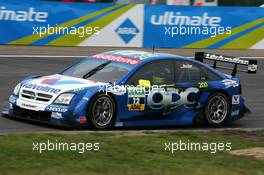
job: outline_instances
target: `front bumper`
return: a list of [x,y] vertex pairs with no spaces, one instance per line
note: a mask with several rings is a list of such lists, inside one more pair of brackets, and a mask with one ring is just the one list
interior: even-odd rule
[[[67,118],[59,119],[53,118],[51,117],[52,113],[53,112],[43,111],[34,111],[22,108],[18,107],[20,106],[13,105],[13,107],[12,109],[4,108],[2,111],[2,116],[7,117],[21,119],[23,120],[46,124],[60,126],[69,128],[82,127],[86,127],[87,125],[87,123],[79,123],[78,121],[72,120],[67,120]],[[68,118],[74,118],[69,116]]]

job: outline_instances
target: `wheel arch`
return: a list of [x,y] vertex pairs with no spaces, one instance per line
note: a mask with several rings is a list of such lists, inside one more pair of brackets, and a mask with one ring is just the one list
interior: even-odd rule
[[208,89],[210,90],[206,90],[201,93],[198,99],[197,104],[199,103],[203,106],[205,106],[207,102],[209,97],[215,93],[219,92],[223,94],[227,97],[229,105],[232,106],[232,100],[230,96],[230,94],[229,94],[223,89]]
[[107,92],[97,92],[93,94],[91,98],[87,104],[86,109],[86,117],[90,117],[88,115],[89,108],[92,102],[95,97],[101,94],[109,95],[112,99],[114,101],[115,107],[115,116],[117,113],[117,101],[115,97],[113,96],[115,95],[110,92],[106,93]]
[[232,100],[229,94],[223,89],[216,89],[212,90],[209,96],[215,93],[218,93],[219,92],[225,95],[228,100],[228,101],[231,109],[232,105]]

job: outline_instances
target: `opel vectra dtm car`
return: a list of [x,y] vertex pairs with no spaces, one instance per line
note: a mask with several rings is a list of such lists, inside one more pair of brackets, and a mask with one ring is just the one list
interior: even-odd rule
[[[243,97],[241,95],[241,84],[239,79],[235,77],[236,71],[245,71],[249,73],[256,73],[257,67],[257,61],[253,60],[244,60],[237,58],[204,53],[200,52],[195,54],[195,59],[187,58],[177,55],[127,50],[120,50],[101,53],[90,56],[54,75],[46,76],[31,76],[26,78],[17,85],[9,99],[9,108],[2,113],[9,116],[61,125],[76,126],[90,126],[96,129],[106,129],[114,126],[119,127],[157,126],[203,124],[207,124],[213,126],[217,126],[234,121],[242,117],[248,111],[245,106]],[[218,62],[232,63],[234,66],[232,75],[226,75],[216,70],[219,66]],[[202,63],[204,59],[213,61],[213,68],[206,64]],[[238,69],[238,66],[247,66],[247,69]]]

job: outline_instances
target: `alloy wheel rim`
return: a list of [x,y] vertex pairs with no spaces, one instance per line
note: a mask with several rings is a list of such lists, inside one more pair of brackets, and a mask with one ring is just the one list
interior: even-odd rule
[[228,111],[228,105],[226,99],[222,96],[214,96],[209,102],[208,109],[209,114],[209,118],[212,123],[217,124],[221,123],[226,118]]
[[114,109],[111,100],[107,97],[99,97],[95,102],[93,106],[93,119],[96,124],[101,127],[103,127],[107,126],[110,122],[113,116],[113,113]]

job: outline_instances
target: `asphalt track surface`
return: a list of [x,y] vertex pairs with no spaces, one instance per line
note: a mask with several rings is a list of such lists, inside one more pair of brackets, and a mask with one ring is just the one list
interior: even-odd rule
[[[49,47],[17,46],[0,46],[0,109],[7,107],[8,103],[7,103],[9,95],[12,93],[13,89],[18,82],[26,76],[34,74],[37,75],[47,75],[52,74],[79,60],[83,56],[89,55],[103,51],[109,50],[124,49],[122,48],[103,48],[95,47],[97,48],[85,47]],[[258,58],[258,71],[256,75],[251,75],[244,73],[239,73],[237,76],[241,78],[243,86],[243,95],[246,100],[246,104],[253,113],[240,120],[223,128],[245,128],[249,129],[260,128],[264,128],[264,58]],[[0,133],[27,132],[52,131],[57,131],[63,129],[45,125],[17,120],[12,119],[0,116]],[[251,57],[264,57],[264,50],[250,50],[246,51],[236,50],[203,50],[209,52],[232,56]],[[190,49],[156,49],[156,52],[167,52],[187,56],[193,56],[196,50]],[[200,129],[200,128],[190,126],[182,127],[174,126],[176,127],[164,128],[149,128],[152,129],[170,130],[185,129]],[[152,49],[144,49],[148,51]],[[68,56],[66,57],[59,57],[61,56]],[[28,55],[34,55],[31,57]]]

